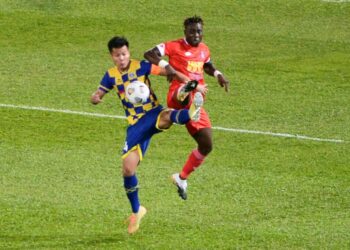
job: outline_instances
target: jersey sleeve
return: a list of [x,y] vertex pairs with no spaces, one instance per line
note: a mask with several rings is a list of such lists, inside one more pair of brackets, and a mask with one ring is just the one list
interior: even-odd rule
[[137,70],[137,75],[150,75],[151,73],[152,64],[149,61],[143,60],[140,63],[140,69]]
[[161,69],[160,67],[156,65],[152,65],[151,68],[151,75],[160,75]]
[[160,43],[162,44],[159,44],[156,46],[160,52],[161,56],[164,56],[165,54],[165,43]]
[[160,52],[161,56],[171,56],[172,53],[176,53],[176,48],[178,41],[174,40],[173,41],[169,41],[162,43],[161,43],[156,46]]
[[109,92],[109,91],[114,88],[113,87],[115,83],[111,77],[110,76],[108,72],[106,72],[103,77],[100,83],[99,89],[105,92]]

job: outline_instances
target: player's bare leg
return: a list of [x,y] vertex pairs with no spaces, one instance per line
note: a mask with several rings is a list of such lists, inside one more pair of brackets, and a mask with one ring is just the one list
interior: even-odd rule
[[198,150],[203,156],[207,156],[212,150],[213,146],[212,139],[212,129],[210,128],[206,128],[199,130],[195,135],[194,133],[193,137],[196,141],[198,146]]

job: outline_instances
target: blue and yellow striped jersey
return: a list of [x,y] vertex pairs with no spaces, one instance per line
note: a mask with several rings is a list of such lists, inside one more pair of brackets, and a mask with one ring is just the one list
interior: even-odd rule
[[125,90],[129,83],[136,80],[144,82],[150,87],[149,84],[146,80],[147,76],[151,74],[152,64],[149,62],[144,60],[140,61],[136,60],[131,60],[130,66],[128,71],[124,72],[120,72],[116,67],[110,68],[105,74],[101,81],[99,89],[103,91],[108,92],[113,89],[116,91],[122,103],[129,124],[132,125],[136,123],[146,112],[154,108],[160,106],[156,96],[151,88],[150,89],[150,96],[146,103],[140,104],[133,104],[129,102],[126,98],[125,94]]

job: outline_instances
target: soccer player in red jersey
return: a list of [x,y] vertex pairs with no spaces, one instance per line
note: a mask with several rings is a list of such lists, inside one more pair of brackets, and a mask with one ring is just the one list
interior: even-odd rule
[[[170,65],[177,71],[181,72],[192,80],[198,80],[198,86],[194,86],[190,84],[185,84],[175,79],[172,80],[168,91],[167,100],[168,107],[177,109],[187,107],[192,103],[193,97],[196,92],[200,92],[204,97],[208,90],[204,80],[203,72],[216,78],[221,87],[228,91],[229,82],[222,73],[215,68],[211,61],[209,48],[202,42],[203,34],[203,21],[201,17],[197,16],[193,16],[184,20],[184,30],[185,38],[165,42],[158,45],[152,49],[145,52],[144,57],[149,61],[154,64],[164,68]],[[195,123],[190,121],[186,126],[188,131],[197,143],[198,147],[191,152],[181,172],[172,175],[173,180],[178,189],[178,193],[183,200],[187,199],[187,179],[192,172],[202,164],[205,158],[212,150],[212,136],[211,123],[207,113],[202,107],[199,120]],[[161,58],[166,55],[169,59],[169,63]]]

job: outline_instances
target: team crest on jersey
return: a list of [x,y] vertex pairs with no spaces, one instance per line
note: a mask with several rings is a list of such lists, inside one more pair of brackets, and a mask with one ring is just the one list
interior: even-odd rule
[[205,57],[205,52],[203,51],[201,51],[201,58],[204,59]]
[[131,74],[130,72],[128,76],[129,78],[130,79],[131,79],[135,77],[135,75],[132,71]]
[[185,56],[191,56],[193,54],[191,52],[187,51],[186,53],[185,51]]

